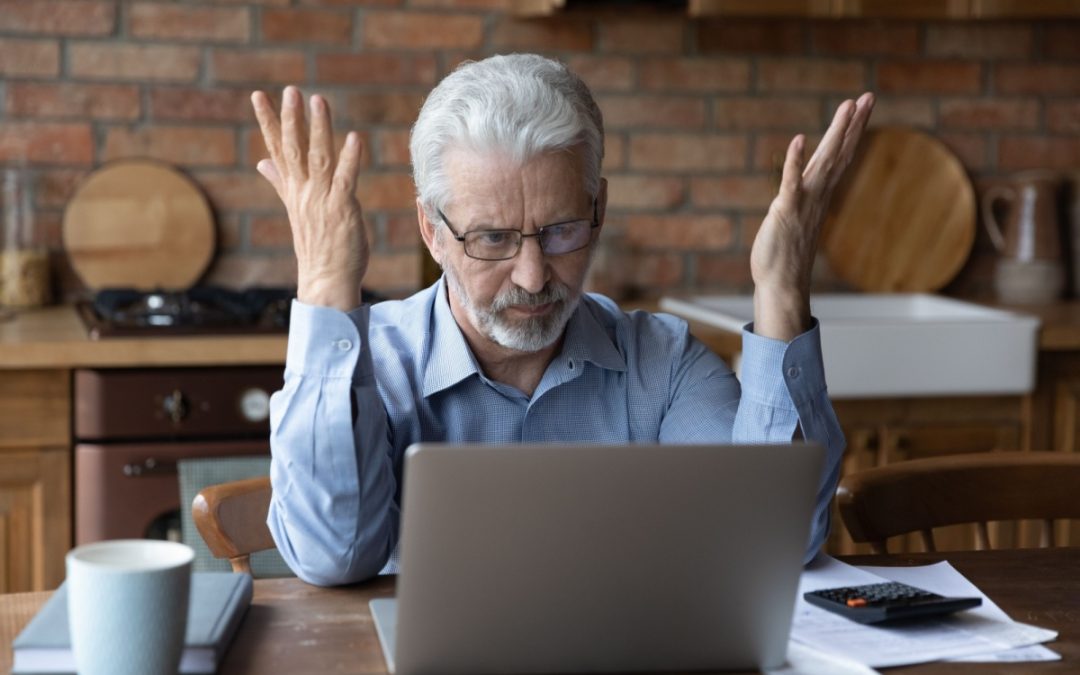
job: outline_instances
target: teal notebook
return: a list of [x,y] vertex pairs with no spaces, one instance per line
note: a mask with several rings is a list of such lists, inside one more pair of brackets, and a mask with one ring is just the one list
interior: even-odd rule
[[[179,673],[214,673],[236,631],[252,599],[252,578],[246,574],[210,572],[195,572],[192,576],[191,593],[185,643]],[[66,583],[61,585],[13,642],[13,675],[35,673],[75,673],[75,662],[71,646],[68,623],[67,591]]]

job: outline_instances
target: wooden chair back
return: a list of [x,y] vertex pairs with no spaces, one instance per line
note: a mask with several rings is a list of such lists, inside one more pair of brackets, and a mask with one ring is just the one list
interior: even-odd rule
[[886,541],[889,537],[918,532],[927,551],[935,551],[932,528],[967,523],[976,523],[976,548],[990,548],[988,521],[1041,520],[1040,546],[1055,546],[1054,520],[1080,518],[1080,454],[1053,452],[992,452],[957,455],[907,461],[857,472],[841,479],[836,495],[841,517],[854,542],[869,543],[875,553],[887,553]]
[[234,572],[251,574],[250,555],[259,551],[274,549],[276,545],[266,524],[272,493],[270,477],[264,476],[205,487],[197,494],[192,504],[193,519],[200,534],[215,557],[228,559]]

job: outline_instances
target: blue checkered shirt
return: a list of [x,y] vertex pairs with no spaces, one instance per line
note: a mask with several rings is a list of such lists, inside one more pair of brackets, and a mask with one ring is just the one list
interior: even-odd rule
[[267,522],[284,559],[303,580],[320,585],[344,584],[396,570],[404,450],[413,442],[466,442],[727,443],[788,442],[799,429],[804,438],[822,443],[829,450],[806,556],[812,557],[827,535],[829,505],[838,477],[844,439],[827,395],[817,326],[788,343],[753,335],[751,323],[743,332],[742,383],[719,357],[690,335],[685,321],[668,315],[621,311],[608,297],[586,294],[567,325],[564,343],[531,396],[484,376],[452,315],[441,281],[403,301],[389,301],[345,312],[293,302],[284,385],[271,399],[272,501]]

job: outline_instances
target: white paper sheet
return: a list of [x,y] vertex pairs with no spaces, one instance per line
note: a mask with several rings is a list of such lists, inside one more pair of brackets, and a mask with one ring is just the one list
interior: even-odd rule
[[797,642],[793,641],[789,643],[787,663],[781,668],[763,670],[766,675],[880,675],[879,671],[875,670],[870,667],[837,654],[817,650]]
[[[916,567],[885,567],[861,566],[860,569],[891,580],[919,587],[945,596],[981,596],[984,603],[979,607],[967,611],[1005,621],[1010,620],[1007,614],[965,577],[947,562],[941,562],[935,564]],[[1003,651],[958,658],[952,660],[968,662],[1003,662],[1046,661],[1061,660],[1061,655],[1041,645],[1032,645]],[[1057,633],[1053,631],[1046,631],[1047,640],[1056,639]]]
[[[990,613],[965,612],[947,617],[909,625],[883,627],[861,625],[826,610],[811,605],[802,598],[804,592],[825,588],[883,582],[889,580],[870,571],[859,569],[825,556],[819,556],[801,575],[791,639],[820,651],[838,653],[872,667],[887,667],[992,653],[1037,644],[1057,636],[1054,632],[1013,622]],[[916,573],[904,583],[935,590]],[[950,573],[963,579],[950,565],[942,575]]]

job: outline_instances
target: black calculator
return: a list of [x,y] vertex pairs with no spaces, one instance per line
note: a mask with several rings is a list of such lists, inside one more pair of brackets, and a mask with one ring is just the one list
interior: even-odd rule
[[982,605],[980,597],[947,597],[898,582],[881,583],[819,590],[805,593],[804,597],[809,603],[837,613],[859,623],[872,624],[945,614]]

